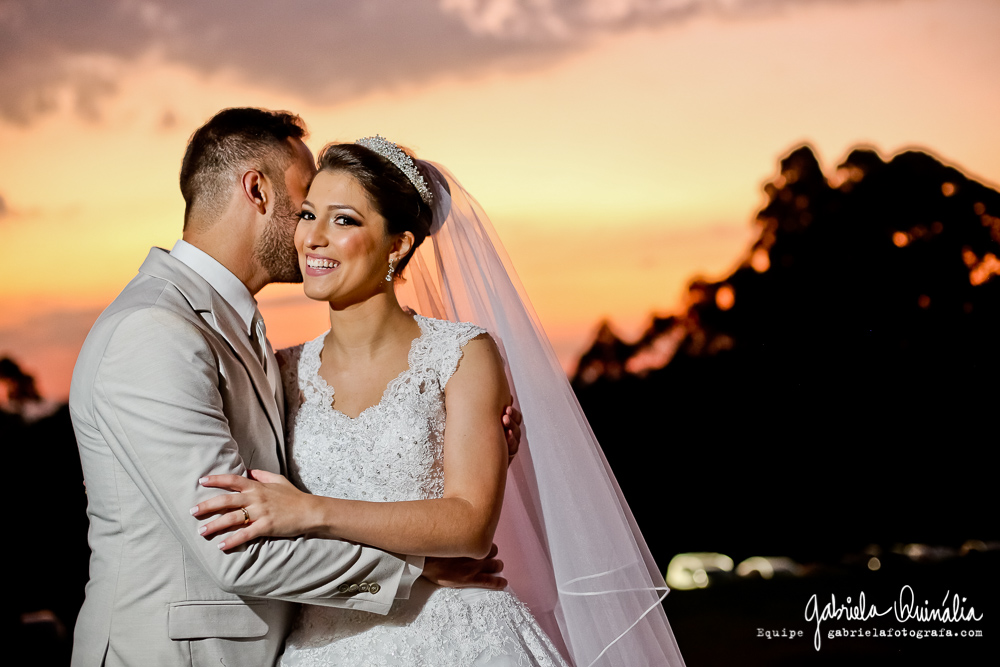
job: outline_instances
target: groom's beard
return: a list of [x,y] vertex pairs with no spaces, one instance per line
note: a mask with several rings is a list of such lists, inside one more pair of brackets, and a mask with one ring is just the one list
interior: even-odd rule
[[276,199],[271,221],[255,245],[254,254],[261,266],[269,273],[271,283],[301,283],[303,279],[299,265],[297,252],[294,246],[294,234],[299,219],[285,189],[276,189]]

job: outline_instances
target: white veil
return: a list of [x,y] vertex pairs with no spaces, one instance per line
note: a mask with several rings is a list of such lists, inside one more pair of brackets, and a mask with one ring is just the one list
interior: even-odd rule
[[543,628],[576,667],[634,667],[645,665],[680,667],[684,664],[661,604],[668,590],[569,383],[498,238],[484,211],[447,170],[436,164],[418,161],[434,192],[434,225],[428,238],[412,256],[406,281],[396,287],[400,302],[429,317],[475,323],[491,332],[504,355],[516,405],[525,417],[520,451],[509,469],[502,515],[495,537],[511,589],[528,605]]

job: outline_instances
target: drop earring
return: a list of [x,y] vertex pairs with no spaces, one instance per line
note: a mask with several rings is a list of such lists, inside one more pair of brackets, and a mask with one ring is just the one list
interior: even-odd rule
[[395,260],[390,258],[389,263],[389,268],[385,278],[388,283],[392,281],[395,268],[394,266]]

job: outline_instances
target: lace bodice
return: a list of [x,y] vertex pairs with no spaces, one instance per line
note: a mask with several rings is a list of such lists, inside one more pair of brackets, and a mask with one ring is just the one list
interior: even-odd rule
[[[353,418],[333,408],[335,391],[318,373],[324,336],[278,353],[284,385],[291,474],[296,482],[313,493],[348,499],[384,502],[440,498],[444,489],[443,450],[446,414],[444,389],[458,367],[465,343],[486,332],[475,325],[415,317],[422,334],[411,343],[407,368],[388,384],[380,401]],[[282,667],[567,667],[546,635],[541,631],[527,607],[508,591],[439,588],[424,579],[416,580],[407,599],[397,599],[386,617],[360,611],[305,605],[281,660]]]
[[319,374],[320,356],[326,333],[304,344],[278,352],[285,389],[290,471],[294,480],[311,493],[347,499],[373,501],[398,501],[437,498],[443,494],[443,440],[445,421],[444,388],[457,369],[465,343],[486,331],[474,325],[437,320],[415,316],[421,330],[420,336],[413,341],[408,356],[408,367],[388,384],[380,401],[353,418],[331,407],[336,392]]

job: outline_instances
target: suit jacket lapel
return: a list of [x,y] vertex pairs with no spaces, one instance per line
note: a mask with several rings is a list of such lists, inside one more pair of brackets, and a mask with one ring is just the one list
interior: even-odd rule
[[223,338],[246,369],[261,405],[266,413],[276,439],[279,460],[282,468],[282,473],[286,470],[283,423],[281,404],[273,391],[250,343],[248,334],[244,329],[244,322],[230,305],[196,272],[182,262],[173,258],[165,250],[154,248],[140,268],[140,272],[168,281],[176,286],[203,320]]
[[275,394],[259,361],[256,353],[251,346],[247,332],[243,329],[244,323],[235,310],[218,295],[213,294],[214,306],[211,312],[215,321],[215,329],[223,335],[249,373],[255,390],[261,403],[264,407],[275,434],[279,452],[279,458],[284,466],[283,425]]

